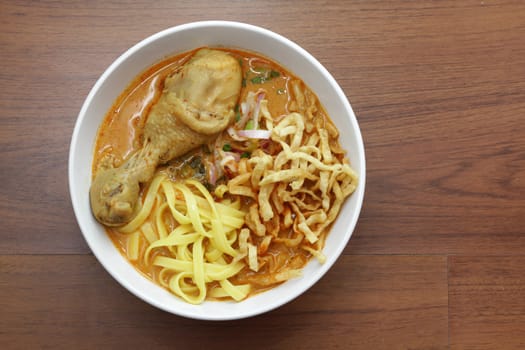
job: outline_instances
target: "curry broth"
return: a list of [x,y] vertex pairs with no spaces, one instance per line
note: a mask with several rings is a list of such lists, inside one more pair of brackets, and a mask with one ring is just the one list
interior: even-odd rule
[[[168,75],[179,68],[192,56],[196,50],[168,58],[152,66],[135,78],[118,98],[105,117],[99,130],[95,148],[95,155],[93,165],[93,170],[97,169],[104,155],[111,154],[114,158],[115,167],[119,165],[140,147],[142,130],[151,106],[157,101],[161,94],[164,80]],[[288,90],[288,82],[296,77],[270,60],[259,55],[238,50],[228,49],[222,49],[240,60],[243,74],[243,85],[239,101],[243,101],[250,91],[255,91],[261,88],[265,89],[268,95],[268,109],[273,116],[277,117],[288,113],[288,104],[290,97]],[[261,68],[265,68],[271,71],[279,72],[280,76],[260,82],[252,82]]]
[[[162,92],[164,79],[171,73],[181,67],[193,54],[196,50],[168,58],[152,66],[135,78],[118,98],[105,117],[99,130],[95,148],[93,167],[93,174],[109,154],[114,166],[119,166],[130,155],[140,148],[142,131],[151,106],[157,101]],[[239,101],[244,101],[250,90],[254,92],[261,88],[266,90],[266,97],[268,101],[268,110],[275,118],[288,114],[288,105],[290,101],[289,86],[290,79],[298,79],[288,71],[265,57],[249,52],[231,49],[220,49],[228,52],[240,61],[243,74],[243,84]],[[273,260],[281,264],[278,260],[283,257],[289,260],[283,264],[288,265],[292,268],[299,268],[304,266],[311,256],[307,251],[300,249],[291,249],[280,243],[272,243],[266,253]],[[107,233],[115,245],[123,255],[127,256],[127,241],[129,236],[110,228],[106,228]],[[149,278],[154,280],[158,280],[159,267],[145,265],[143,258],[136,261],[130,261],[136,269]],[[246,268],[232,278],[232,282],[239,283],[250,283],[252,277],[255,273]],[[254,285],[250,294],[261,292],[272,287]],[[143,256],[146,248],[145,239],[141,237],[139,256]],[[167,251],[160,249],[153,253],[152,260],[155,254],[167,255]],[[263,266],[257,274],[266,274],[267,267]],[[258,79],[264,71],[268,78]],[[209,289],[214,288],[217,284],[210,284]],[[197,150],[197,154],[203,151]]]

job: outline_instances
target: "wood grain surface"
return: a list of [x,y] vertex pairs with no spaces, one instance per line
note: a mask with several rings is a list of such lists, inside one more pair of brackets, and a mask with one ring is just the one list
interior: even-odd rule
[[[380,1],[219,1],[0,1],[0,349],[61,348],[138,348],[385,349],[525,349],[525,1]],[[93,257],[78,228],[70,202],[67,179],[67,159],[73,127],[83,101],[100,74],[129,47],[153,33],[178,24],[207,19],[235,20],[262,26],[286,36],[308,50],[332,73],[347,95],[358,118],[365,143],[367,162],[367,186],[361,218],[350,243],[332,270],[307,293],[275,311],[254,318],[232,322],[207,322],[185,319],[162,312],[142,302],[118,285]]]

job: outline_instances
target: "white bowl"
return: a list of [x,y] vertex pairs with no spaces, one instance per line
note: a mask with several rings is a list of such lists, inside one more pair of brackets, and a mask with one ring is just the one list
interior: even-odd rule
[[[246,318],[272,310],[294,299],[311,287],[328,271],[342,252],[350,238],[357,222],[363,200],[365,184],[365,156],[363,143],[358,123],[349,103],[342,90],[327,70],[310,54],[293,42],[266,29],[242,23],[219,21],[204,21],[177,26],[152,35],[129,49],[110,65],[98,80],[87,97],[78,116],[72,137],[69,158],[69,182],[71,198],[76,217],[84,237],[94,254],[107,271],[123,286],[135,295],[150,304],[168,312],[190,318],[210,320],[225,320]],[[89,195],[94,144],[98,128],[107,112],[117,97],[138,74],[153,64],[169,56],[202,46],[222,46],[243,49],[260,53],[276,61],[300,77],[317,95],[340,132],[340,142],[347,151],[353,167],[358,174],[360,182],[354,194],[346,201],[326,241],[324,252],[328,260],[323,265],[312,259],[304,269],[302,277],[293,279],[268,291],[251,297],[241,302],[219,302],[207,301],[200,305],[190,305],[142,276],[118,251],[102,227],[91,214]]]

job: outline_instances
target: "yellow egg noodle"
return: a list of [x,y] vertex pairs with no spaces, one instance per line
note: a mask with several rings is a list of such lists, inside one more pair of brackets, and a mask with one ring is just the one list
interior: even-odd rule
[[[234,285],[228,279],[244,268],[246,264],[241,260],[247,255],[232,246],[237,242],[239,232],[244,223],[245,212],[240,210],[240,202],[232,202],[225,199],[223,203],[215,202],[206,188],[197,180],[186,180],[179,182],[172,182],[164,172],[158,172],[147,190],[143,204],[138,214],[131,222],[119,229],[120,232],[128,234],[128,259],[133,260],[139,259],[140,242],[144,242],[143,262],[147,267],[151,264],[160,267],[159,278],[161,284],[175,294],[192,304],[202,303],[206,298],[208,292],[210,297],[219,298],[230,297],[238,301],[244,299],[250,292],[250,285]],[[219,285],[208,290],[207,285],[216,281]],[[154,215],[154,228],[147,218]]]

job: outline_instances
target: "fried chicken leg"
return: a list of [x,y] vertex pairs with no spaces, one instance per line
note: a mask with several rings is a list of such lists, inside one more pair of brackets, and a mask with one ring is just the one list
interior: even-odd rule
[[118,226],[129,222],[136,213],[141,183],[148,183],[153,176],[157,166],[184,154],[193,149],[208,142],[228,127],[234,116],[234,107],[239,97],[242,80],[242,74],[239,62],[227,53],[217,50],[201,49],[180,69],[165,79],[163,92],[157,103],[151,109],[145,124],[143,147],[133,155],[119,167],[99,170],[94,178],[90,191],[91,208],[98,221],[109,226]]

